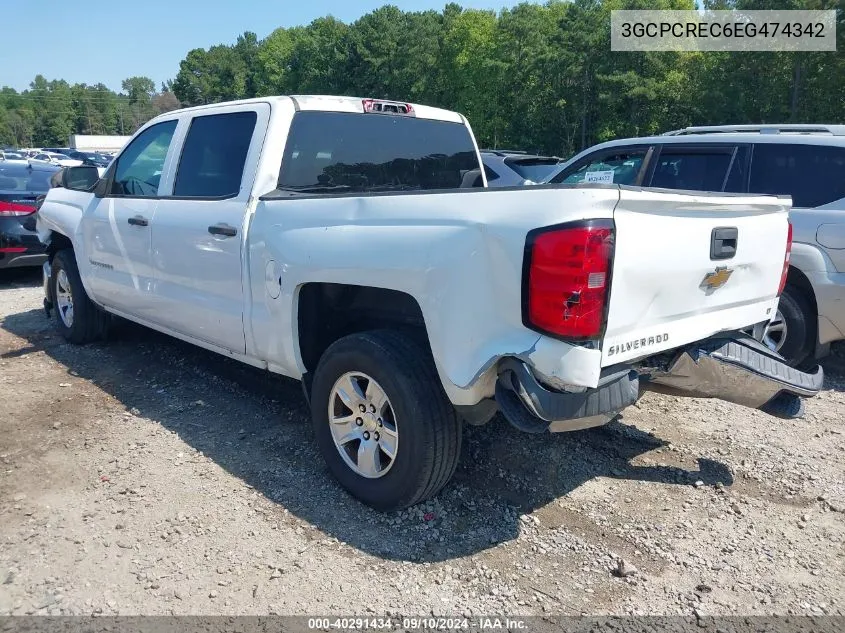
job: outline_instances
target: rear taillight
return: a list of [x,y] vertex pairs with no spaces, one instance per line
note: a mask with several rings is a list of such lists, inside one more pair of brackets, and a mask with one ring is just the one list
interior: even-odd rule
[[4,201],[0,201],[0,217],[17,216],[24,216],[32,214],[36,211],[36,207],[34,206],[17,203],[13,203]]
[[793,228],[791,223],[788,223],[788,230],[786,246],[783,267],[778,292],[778,296],[780,296],[784,290],[787,280],[790,263],[793,237]]
[[523,321],[526,326],[553,336],[570,340],[585,340],[599,338],[604,330],[614,244],[614,229],[611,221],[602,220],[568,224],[531,232],[527,238],[523,287]]

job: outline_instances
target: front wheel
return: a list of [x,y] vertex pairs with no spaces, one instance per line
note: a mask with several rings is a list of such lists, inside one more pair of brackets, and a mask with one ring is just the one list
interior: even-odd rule
[[365,332],[347,336],[333,343],[323,355],[314,376],[311,395],[312,416],[317,442],[331,473],[352,495],[378,510],[398,510],[421,502],[435,495],[451,478],[458,462],[461,440],[461,425],[451,404],[445,395],[429,352],[408,337],[396,332],[386,330]]
[[88,343],[102,337],[106,329],[108,316],[97,307],[88,297],[83,286],[73,251],[68,249],[57,252],[52,261],[50,290],[55,308],[57,328],[67,341],[78,344]]

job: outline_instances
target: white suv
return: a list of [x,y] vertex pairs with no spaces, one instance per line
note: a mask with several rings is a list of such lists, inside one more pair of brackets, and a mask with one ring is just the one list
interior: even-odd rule
[[658,136],[616,140],[591,147],[564,163],[546,182],[557,183],[602,182],[685,190],[791,195],[793,206],[790,217],[795,235],[787,286],[765,338],[767,345],[796,365],[825,356],[832,341],[845,339],[845,125],[788,125],[692,126]]

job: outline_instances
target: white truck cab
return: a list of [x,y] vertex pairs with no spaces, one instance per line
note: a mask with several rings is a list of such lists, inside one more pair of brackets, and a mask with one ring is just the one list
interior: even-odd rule
[[563,431],[605,423],[647,389],[720,398],[787,417],[801,414],[801,397],[813,396],[822,384],[821,368],[800,373],[743,331],[750,328],[760,337],[775,311],[789,261],[789,200],[767,196],[695,195],[603,184],[487,189],[472,129],[460,114],[420,105],[349,97],[283,96],[211,105],[165,113],[140,129],[102,176],[83,166],[67,169],[38,212],[38,232],[50,255],[45,271],[45,305],[65,338],[80,344],[100,337],[114,314],[255,366],[303,381],[320,449],[335,477],[358,498],[380,509],[404,508],[436,494],[453,474],[460,451],[461,423],[485,423],[498,411],[519,428],[531,432]]

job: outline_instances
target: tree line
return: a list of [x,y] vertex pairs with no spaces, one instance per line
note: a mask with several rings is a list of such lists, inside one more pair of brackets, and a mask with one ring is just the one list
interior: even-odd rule
[[166,83],[157,92],[154,81],[146,77],[129,77],[122,82],[122,93],[116,93],[101,83],[91,86],[84,84],[71,85],[63,80],[49,80],[38,74],[28,89],[20,92],[8,87],[0,88],[0,147],[8,145],[15,147],[66,146],[71,134],[129,135],[155,115],[181,107],[180,103]]
[[[126,80],[118,95],[101,86],[74,85],[37,77],[30,90],[19,95],[8,88],[0,91],[0,142],[18,142],[28,134],[36,144],[67,139],[67,133],[129,133],[151,116],[175,107],[274,94],[342,94],[417,102],[460,111],[469,118],[481,146],[525,149],[566,156],[594,143],[618,137],[658,133],[692,124],[786,122],[842,122],[845,118],[845,55],[834,52],[816,53],[615,53],[610,50],[610,11],[618,8],[695,9],[695,0],[551,0],[544,4],[524,3],[497,13],[449,4],[441,11],[405,11],[387,4],[349,24],[328,16],[304,26],[277,29],[263,39],[248,31],[231,44],[189,51],[174,80],[155,92],[152,80],[137,77]],[[771,9],[837,9],[837,48],[845,46],[845,14],[840,0],[704,0],[706,8]]]

